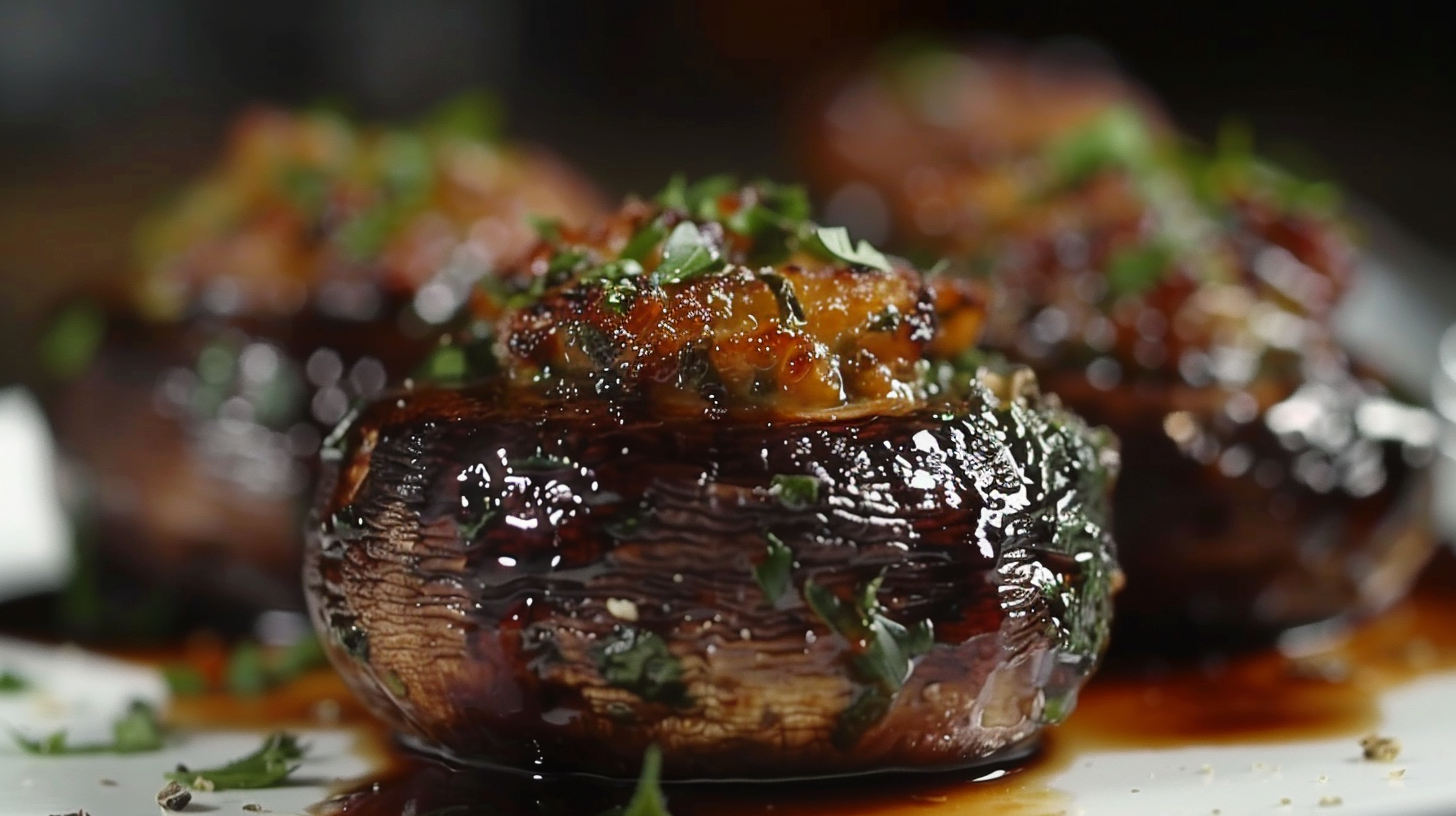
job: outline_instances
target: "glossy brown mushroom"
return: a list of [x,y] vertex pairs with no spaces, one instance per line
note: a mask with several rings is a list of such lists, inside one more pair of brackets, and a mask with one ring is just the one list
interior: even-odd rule
[[[340,429],[308,547],[305,581],[314,620],[338,669],[370,707],[415,745],[460,759],[532,770],[633,776],[648,744],[661,745],[667,774],[681,778],[777,778],[976,765],[1024,752],[1043,726],[1065,718],[1105,646],[1116,565],[1103,514],[1117,459],[1109,439],[1037,394],[1030,372],[958,372],[934,355],[940,328],[956,326],[976,304],[863,246],[852,263],[813,243],[783,190],[736,189],[688,196],[682,208],[633,204],[588,232],[565,231],[532,257],[544,280],[523,269],[520,290],[492,313],[493,372],[465,388],[419,387],[381,397]],[[711,263],[688,275],[667,274],[685,224]],[[742,260],[786,238],[779,257],[748,269]],[[645,246],[636,271],[619,275],[624,248]],[[755,361],[756,378],[730,374],[745,357]]]
[[[829,195],[852,184],[874,192],[903,244],[953,256],[984,289],[989,308],[983,344],[1035,369],[1047,390],[1123,439],[1124,473],[1115,493],[1114,529],[1130,584],[1119,598],[1119,647],[1194,651],[1216,642],[1263,642],[1289,629],[1370,615],[1402,596],[1432,550],[1425,525],[1423,465],[1430,457],[1435,425],[1425,412],[1392,399],[1379,379],[1353,365],[1334,340],[1330,317],[1350,282],[1357,253],[1328,186],[1298,181],[1250,154],[1245,134],[1230,130],[1214,152],[1181,143],[1146,96],[1108,72],[1071,73],[1028,58],[940,53],[867,71],[825,102],[809,142],[819,185]],[[849,126],[840,114],[849,101],[879,128]]]
[[495,264],[516,259],[536,241],[527,213],[584,221],[598,208],[592,187],[547,154],[426,126],[411,130],[357,127],[331,115],[255,110],[239,118],[220,164],[140,230],[137,271],[124,293],[101,306],[78,306],[59,319],[53,344],[84,344],[95,334],[96,352],[76,370],[56,371],[47,398],[60,448],[83,486],[88,527],[98,531],[100,556],[132,578],[193,597],[241,602],[245,607],[301,607],[296,575],[302,546],[297,530],[312,488],[318,443],[354,401],[371,397],[408,374],[431,347],[439,327],[457,313],[475,279]]

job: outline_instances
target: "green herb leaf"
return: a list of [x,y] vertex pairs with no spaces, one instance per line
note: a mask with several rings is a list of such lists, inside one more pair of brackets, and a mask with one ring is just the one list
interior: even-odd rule
[[753,569],[754,577],[769,604],[776,607],[791,589],[792,583],[793,551],[771,532],[766,535],[768,541],[767,557]]
[[887,258],[866,241],[862,240],[856,246],[852,243],[846,228],[842,227],[822,228],[816,229],[814,234],[826,253],[848,263],[875,269],[884,272],[891,272],[891,266]]
[[853,747],[867,730],[880,721],[887,713],[894,700],[894,695],[878,685],[867,685],[860,688],[851,702],[839,715],[831,735],[831,743],[842,750],[847,750]]
[[318,637],[311,632],[304,635],[283,649],[273,660],[269,668],[270,681],[275,684],[287,683],[308,672],[328,666],[327,656]]
[[689,186],[684,175],[679,174],[672,177],[668,185],[657,197],[657,202],[665,208],[683,211],[692,217],[701,220],[716,220],[719,216],[717,205],[718,199],[734,190],[737,186],[736,178],[730,174],[722,174],[705,178]]
[[52,733],[38,740],[32,740],[12,731],[12,738],[19,748],[32,755],[60,755],[94,753],[102,752],[101,746],[81,746],[73,747],[68,745],[65,730],[60,730]]
[[546,217],[532,214],[527,216],[528,222],[540,240],[550,244],[555,244],[561,239],[560,231],[561,223],[560,219]]
[[666,800],[661,790],[660,777],[661,753],[657,745],[650,745],[644,756],[642,770],[632,798],[626,806],[616,806],[602,812],[597,816],[671,816],[666,807]]
[[816,477],[811,475],[795,474],[777,474],[772,477],[769,492],[788,508],[800,509],[817,504],[822,482]]
[[754,185],[761,198],[761,206],[778,215],[782,221],[790,225],[796,226],[809,218],[811,211],[808,194],[804,186],[760,181]]
[[582,282],[603,282],[612,283],[624,281],[642,276],[644,272],[643,268],[638,261],[631,259],[622,259],[609,262],[586,272],[582,277]]
[[5,694],[16,693],[28,690],[31,684],[23,677],[9,670],[0,672],[0,694]]
[[871,331],[892,332],[898,329],[903,320],[903,315],[895,305],[888,305],[873,317],[869,327]]
[[858,650],[852,661],[855,676],[876,691],[863,691],[842,714],[838,728],[844,732],[835,739],[845,739],[849,745],[884,713],[911,674],[914,659],[930,651],[934,644],[932,625],[927,619],[908,628],[886,616],[877,599],[883,574],[861,588],[853,602],[846,602],[828,588],[807,579],[803,589],[804,598],[816,615]]
[[719,248],[702,233],[694,223],[685,221],[677,225],[668,236],[664,245],[661,262],[653,274],[653,282],[659,285],[684,282],[721,265],[722,260]]
[[164,737],[154,711],[150,706],[140,702],[133,702],[128,712],[113,725],[113,748],[118,753],[134,753],[154,751],[163,747]]
[[388,202],[380,201],[363,210],[340,226],[334,238],[345,256],[353,263],[363,263],[378,257],[388,243],[398,221],[398,210]]
[[1083,128],[1050,145],[1048,159],[1059,180],[1064,184],[1074,184],[1103,169],[1119,167],[1136,168],[1145,165],[1151,157],[1153,148],[1152,138],[1140,112],[1129,106],[1116,106],[1089,122]]
[[647,701],[664,702],[681,708],[689,703],[681,665],[660,636],[648,631],[623,626],[615,631],[594,653],[602,677],[610,685],[630,691]]
[[163,748],[164,736],[153,709],[147,704],[140,701],[134,701],[123,716],[113,724],[113,738],[111,742],[70,745],[64,730],[52,733],[38,740],[30,740],[12,731],[12,736],[17,745],[26,753],[43,756],[81,755],[111,753],[126,754],[155,751]]
[[451,137],[476,141],[495,141],[499,136],[504,118],[504,109],[498,98],[490,92],[478,89],[463,93],[440,104],[426,116],[420,127],[421,131],[434,137]]
[[270,684],[262,649],[258,644],[250,641],[243,641],[236,646],[229,658],[224,675],[225,686],[229,692],[243,696],[257,696],[266,691]]
[[[224,673],[224,686],[230,693],[243,696],[256,696],[280,685],[285,684],[314,669],[328,665],[327,655],[317,637],[309,633],[280,650],[269,653],[251,640],[237,643],[229,657]],[[206,679],[193,667],[183,664],[164,667],[164,674],[174,693],[181,695],[199,694],[208,690]],[[340,523],[337,519],[334,525],[337,533]]]
[[442,344],[433,349],[422,365],[416,372],[415,379],[428,384],[449,384],[463,381],[468,370],[464,348],[451,344]]
[[256,789],[277,786],[296,770],[307,749],[299,745],[295,736],[280,731],[267,737],[260,748],[248,755],[217,768],[194,770],[180,764],[176,771],[165,774],[165,778],[198,790]]
[[67,379],[80,373],[92,359],[104,336],[106,323],[105,316],[99,307],[89,302],[81,302],[71,305],[58,315],[40,339],[39,348],[41,366],[48,375],[56,379]]
[[580,267],[588,260],[587,254],[579,250],[567,250],[557,253],[548,263],[546,275],[538,280],[544,280],[547,286],[558,285],[566,281]]
[[422,204],[428,197],[435,178],[435,167],[429,146],[420,138],[412,134],[403,132],[390,132],[382,139],[380,145],[381,187],[395,207],[413,208]]
[[758,276],[772,291],[779,303],[780,309],[780,319],[786,326],[799,327],[806,325],[806,314],[791,281],[782,275],[774,272],[759,272]]
[[456,386],[492,375],[497,365],[492,346],[494,339],[488,324],[482,324],[472,328],[469,338],[445,336],[448,341],[437,345],[412,373],[412,378],[421,383],[445,386]]
[[330,182],[328,174],[323,170],[317,167],[298,164],[290,164],[281,169],[277,175],[277,186],[296,210],[310,218],[316,217],[322,210],[329,191]]
[[1141,246],[1119,249],[1107,261],[1106,278],[1110,292],[1116,296],[1140,294],[1150,289],[1164,277],[1171,267],[1173,252],[1167,247],[1160,244],[1150,244]]
[[682,211],[688,211],[687,194],[687,183],[685,175],[679,173],[672,176],[666,186],[656,197],[656,202],[665,209],[674,209]]
[[183,697],[200,695],[208,691],[208,684],[205,677],[194,667],[184,664],[173,664],[163,667],[162,671],[165,680],[172,694]]
[[638,230],[623,248],[619,254],[619,259],[640,262],[645,260],[649,254],[663,239],[667,233],[665,227],[655,219]]
[[660,786],[661,750],[655,745],[651,745],[645,752],[641,774],[633,796],[623,812],[622,816],[670,816],[666,806],[666,801]]

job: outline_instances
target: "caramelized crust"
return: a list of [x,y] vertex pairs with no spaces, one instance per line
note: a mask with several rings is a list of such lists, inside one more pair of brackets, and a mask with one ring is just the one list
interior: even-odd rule
[[[503,276],[504,286],[478,296],[476,312],[491,324],[501,373],[512,386],[545,399],[568,399],[578,395],[646,397],[666,413],[807,418],[903,413],[924,405],[925,358],[947,355],[974,343],[983,316],[979,302],[967,284],[946,277],[927,280],[906,263],[870,252],[855,263],[826,250],[818,229],[787,211],[783,189],[764,185],[728,191],[691,203],[698,216],[679,208],[632,202],[614,217],[587,230],[556,229],[522,267]],[[681,274],[682,244],[691,247],[701,265]]]
[[223,313],[290,314],[323,298],[326,313],[358,311],[359,287],[407,297],[451,266],[480,273],[494,265],[516,261],[534,242],[525,217],[535,214],[582,222],[595,215],[601,206],[594,188],[549,153],[532,148],[494,143],[481,129],[426,122],[413,129],[356,127],[338,115],[259,108],[237,119],[220,164],[194,185],[172,206],[147,222],[139,236],[138,306],[150,318],[171,318],[196,309],[200,298]]

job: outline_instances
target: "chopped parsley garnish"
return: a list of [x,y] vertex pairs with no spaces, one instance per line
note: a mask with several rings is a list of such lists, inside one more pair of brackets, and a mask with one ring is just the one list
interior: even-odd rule
[[257,643],[246,641],[237,645],[230,656],[225,669],[225,684],[228,691],[241,696],[254,696],[262,694],[269,686],[269,680],[262,650]]
[[[289,682],[310,671],[327,665],[327,657],[316,635],[308,634],[281,649],[265,650],[253,641],[243,641],[236,645],[226,661],[221,684],[229,693],[244,696],[255,696]],[[180,696],[193,696],[206,693],[213,688],[208,679],[196,668],[184,662],[163,667],[164,677],[173,694]]]
[[41,366],[46,373],[56,379],[66,379],[80,373],[91,360],[102,341],[106,325],[106,319],[100,308],[89,302],[79,302],[67,308],[58,315],[40,339],[39,348]]
[[290,163],[279,169],[275,176],[276,184],[284,196],[297,211],[312,216],[321,211],[328,196],[330,180],[324,169],[306,165]]
[[851,664],[855,673],[866,686],[842,714],[834,735],[834,742],[841,746],[852,746],[864,731],[883,716],[911,673],[914,659],[929,652],[934,645],[933,628],[927,619],[908,628],[886,616],[877,598],[883,578],[882,574],[861,588],[852,601],[845,601],[828,588],[808,579],[803,587],[804,598],[814,613],[834,631],[859,649]]
[[872,331],[894,332],[903,321],[903,314],[893,305],[888,305],[875,315],[870,325]]
[[619,254],[619,259],[640,262],[646,259],[651,252],[663,239],[667,234],[665,227],[661,224],[659,220],[655,219],[638,230],[623,248]]
[[200,695],[206,693],[209,687],[206,679],[201,672],[191,666],[183,664],[174,664],[162,667],[164,678],[172,694],[182,697]]
[[[759,277],[770,287],[781,306],[782,319],[786,325],[802,326],[807,317],[790,280],[768,268],[785,262],[796,250],[812,253],[822,259],[886,271],[892,268],[887,258],[863,240],[854,245],[844,228],[821,229],[808,220],[810,211],[807,195],[802,188],[763,181],[741,186],[732,175],[715,176],[690,184],[679,174],[655,199],[664,210],[640,225],[613,257],[599,249],[570,245],[557,224],[537,224],[537,229],[554,251],[547,257],[545,273],[533,277],[528,285],[512,285],[487,275],[479,284],[495,301],[508,308],[529,308],[557,286],[595,285],[605,293],[604,305],[620,314],[645,287],[685,283],[737,263],[760,270]],[[461,362],[457,356],[443,361],[449,375],[461,369]]]
[[426,116],[420,124],[419,129],[424,134],[438,138],[455,138],[476,141],[496,141],[499,137],[504,116],[503,108],[499,99],[488,91],[478,89],[462,93],[440,104]]
[[718,206],[718,199],[734,191],[738,186],[735,178],[730,174],[722,174],[708,177],[690,185],[686,182],[686,178],[680,174],[672,177],[668,185],[656,199],[665,208],[686,212],[690,217],[701,220],[715,220],[719,217]]
[[492,347],[493,337],[491,326],[483,321],[477,322],[459,336],[446,335],[446,341],[436,346],[411,375],[417,382],[435,385],[455,386],[493,374],[497,366]]
[[865,240],[860,240],[857,245],[853,244],[845,227],[822,227],[815,230],[815,236],[826,252],[834,257],[851,264],[875,269],[884,272],[891,272],[891,266],[887,258]]
[[535,215],[528,215],[527,221],[537,235],[538,239],[549,244],[554,244],[561,239],[561,220]]
[[306,747],[299,745],[296,737],[288,733],[278,732],[267,737],[261,747],[252,753],[217,768],[194,770],[178,764],[176,771],[165,774],[165,778],[186,785],[195,790],[213,791],[217,790],[266,788],[277,786],[296,770],[307,751]]
[[780,274],[772,272],[759,272],[758,276],[772,291],[779,303],[780,309],[780,320],[786,325],[793,327],[801,327],[807,324],[806,313],[798,297],[792,282]]
[[722,265],[721,249],[692,222],[685,221],[677,225],[668,236],[663,246],[661,262],[653,274],[653,281],[659,285],[684,282]]
[[819,498],[821,483],[817,477],[811,475],[791,474],[779,474],[772,477],[769,492],[788,508],[799,509],[817,504]]
[[1137,168],[1146,164],[1153,153],[1153,143],[1144,119],[1136,109],[1125,105],[1111,108],[1076,131],[1052,144],[1049,149],[1048,158],[1054,173],[1063,184],[1075,184],[1102,170],[1116,167]]
[[600,281],[606,283],[615,283],[639,277],[644,273],[643,267],[637,260],[628,258],[606,263],[589,271],[581,277],[584,282]]
[[18,746],[27,753],[34,755],[49,756],[100,754],[108,753],[125,754],[148,752],[162,749],[164,742],[163,732],[152,707],[142,701],[134,701],[126,713],[112,725],[112,741],[104,743],[69,744],[65,730],[54,732],[36,741],[12,732],[12,737]]
[[0,694],[16,693],[28,690],[31,684],[24,677],[9,670],[0,671]]
[[768,533],[766,537],[768,541],[767,557],[753,569],[754,577],[770,605],[775,606],[786,597],[792,586],[793,552],[780,538],[772,533]]
[[666,642],[655,633],[635,628],[623,627],[616,630],[595,652],[596,661],[602,677],[610,685],[630,691],[647,701],[663,702],[679,707],[687,705],[689,701],[680,662],[669,650]]
[[1139,294],[1151,288],[1163,278],[1174,257],[1174,252],[1164,245],[1156,243],[1124,248],[1117,251],[1107,260],[1106,278],[1109,291],[1115,295]]
[[613,807],[598,816],[670,816],[660,784],[661,760],[661,750],[655,745],[650,745],[644,754],[642,770],[633,795],[626,806]]
[[314,634],[310,633],[303,636],[276,654],[269,667],[270,680],[275,684],[288,682],[308,672],[328,665],[328,659],[321,642]]

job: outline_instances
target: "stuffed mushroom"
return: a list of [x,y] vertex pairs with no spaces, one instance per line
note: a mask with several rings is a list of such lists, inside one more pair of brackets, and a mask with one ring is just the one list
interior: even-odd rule
[[1024,754],[1043,726],[1066,717],[1106,645],[1112,591],[1120,578],[1105,510],[1118,462],[1113,441],[1039,393],[1030,371],[999,365],[959,369],[949,359],[971,342],[984,314],[972,291],[951,278],[930,278],[839,230],[814,227],[797,189],[714,180],[671,187],[654,203],[633,201],[587,230],[553,229],[524,263],[477,293],[475,324],[440,347],[428,368],[449,373],[445,384],[420,381],[378,399],[344,422],[325,449],[326,476],[311,528],[304,578],[313,619],[337,667],[365,702],[414,745],[458,759],[531,770],[633,776],[648,745],[661,745],[667,774],[680,778],[783,778],[895,769],[950,769]]
[[[824,157],[815,163],[825,190],[864,189],[861,198],[890,211],[901,242],[953,255],[988,294],[985,345],[1037,370],[1043,387],[1122,438],[1126,474],[1117,487],[1114,528],[1129,579],[1118,625],[1164,650],[1219,641],[1262,640],[1294,627],[1375,612],[1402,596],[1431,550],[1424,526],[1422,464],[1429,458],[1435,425],[1424,411],[1393,399],[1379,380],[1352,364],[1333,336],[1330,317],[1351,279],[1356,251],[1329,186],[1302,182],[1252,156],[1246,132],[1229,128],[1212,153],[1178,141],[1161,114],[1126,82],[1105,73],[1077,74],[1036,61],[934,52],[861,76],[825,107],[813,144]],[[851,103],[879,128],[854,128],[838,114]],[[941,144],[939,151],[897,149],[906,143]]]
[[373,396],[409,372],[485,270],[520,257],[536,240],[526,216],[533,212],[584,222],[598,208],[592,188],[548,154],[488,141],[484,108],[467,100],[452,104],[413,129],[360,127],[332,114],[255,110],[236,121],[220,164],[139,230],[137,270],[120,295],[79,304],[63,313],[47,341],[48,348],[67,350],[51,384],[49,405],[60,445],[88,489],[85,509],[100,532],[101,556],[135,577],[198,597],[231,599],[252,606],[300,607],[296,577],[302,547],[298,531],[310,492],[318,443],[354,400]]

